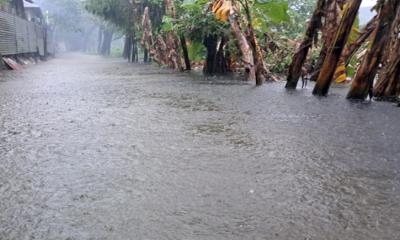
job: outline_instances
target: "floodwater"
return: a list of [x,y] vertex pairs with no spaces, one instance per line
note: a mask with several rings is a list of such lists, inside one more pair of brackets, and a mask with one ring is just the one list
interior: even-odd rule
[[0,81],[0,240],[41,239],[184,240],[396,240],[400,238],[400,109],[389,103],[350,103],[344,99],[345,89],[335,88],[328,98],[312,97],[310,88],[286,93],[282,83],[267,84],[258,88],[250,84],[217,80],[207,80],[146,65],[131,65],[120,60],[75,54],[71,54],[15,72],[3,72]]

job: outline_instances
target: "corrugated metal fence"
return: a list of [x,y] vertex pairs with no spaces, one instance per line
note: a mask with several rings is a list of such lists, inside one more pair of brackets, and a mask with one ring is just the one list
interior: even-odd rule
[[3,55],[10,55],[28,53],[37,53],[41,56],[44,56],[46,54],[54,54],[54,45],[52,41],[53,37],[51,31],[46,30],[46,28],[33,22],[28,21],[14,15],[10,14],[6,12],[0,11],[0,53]]

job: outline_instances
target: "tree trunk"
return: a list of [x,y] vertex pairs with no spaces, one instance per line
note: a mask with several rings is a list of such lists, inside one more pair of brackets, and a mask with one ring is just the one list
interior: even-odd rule
[[130,60],[131,51],[130,53],[131,47],[131,38],[130,34],[129,34],[125,36],[125,39],[123,53],[123,58],[128,60],[130,62],[131,58]]
[[227,40],[223,37],[222,37],[218,48],[216,57],[217,61],[217,69],[222,69],[218,72],[221,74],[226,74],[226,73],[231,71],[231,69],[229,67],[228,60],[225,54],[225,46],[227,42]]
[[135,37],[133,37],[133,62],[138,62],[139,60],[139,54],[138,50],[137,41]]
[[210,35],[205,38],[203,43],[206,47],[207,51],[207,55],[205,65],[203,69],[204,74],[212,76],[213,75],[221,75],[227,73],[228,69],[228,67],[226,59],[224,55],[224,47],[226,43],[224,38],[220,39],[217,35]]
[[130,36],[130,40],[129,51],[129,58],[128,56],[129,62],[133,62],[134,60],[134,47],[133,36]]
[[169,60],[167,48],[166,44],[162,36],[161,35],[157,35],[155,44],[156,48],[157,49],[154,49],[153,59],[158,63],[161,64],[168,65]]
[[378,81],[375,87],[374,91],[374,95],[382,100],[392,100],[397,98],[399,94],[400,80],[400,42],[399,38],[400,34],[400,6],[398,6],[397,11],[396,18],[392,26],[390,35],[391,39],[389,46],[385,54],[384,58],[386,62],[379,76]]
[[244,11],[246,15],[247,23],[247,39],[250,45],[251,49],[253,53],[254,71],[255,72],[256,84],[257,86],[261,86],[268,77],[269,74],[267,68],[265,67],[264,60],[263,52],[258,43],[257,38],[254,32],[254,28],[252,22],[253,22],[251,14],[249,5],[248,0],[244,0]]
[[330,48],[322,66],[317,82],[313,91],[313,94],[316,95],[324,96],[328,93],[337,64],[341,56],[344,47],[347,41],[349,35],[352,29],[353,24],[356,17],[361,4],[362,0],[353,0],[348,7],[344,11],[336,34],[335,41],[331,44],[331,48]]
[[102,45],[101,50],[101,54],[105,56],[109,56],[110,54],[112,40],[113,34],[113,32],[108,30],[105,30],[104,32],[104,36]]
[[245,8],[244,8],[247,20],[247,30],[249,42],[252,49],[253,55],[253,59],[255,70],[256,85],[261,86],[265,80],[267,80],[268,76],[268,72],[265,66],[263,52],[258,43],[254,30],[252,23],[252,18],[249,7],[248,0],[245,0]]
[[104,30],[102,25],[100,28],[99,26],[98,38],[97,53],[100,54],[101,54],[101,50],[103,42],[103,32]]
[[207,50],[207,54],[205,64],[203,70],[204,74],[209,75],[214,75],[215,73],[216,60],[217,44],[217,36],[215,35],[209,35],[204,39],[203,43]]
[[141,28],[142,26],[142,35],[141,44],[144,49],[148,51],[149,54],[158,64],[162,64],[161,59],[162,58],[157,55],[159,55],[158,51],[153,47],[153,43],[152,26],[150,17],[149,12],[149,8],[145,7],[142,19]]
[[179,40],[177,40],[175,34],[172,32],[170,32],[166,34],[166,38],[165,42],[167,49],[168,64],[171,68],[179,70],[183,70],[180,53],[179,52]]
[[321,18],[323,15],[323,9],[325,4],[325,0],[319,0],[315,10],[308,25],[308,27],[304,38],[302,42],[293,57],[291,63],[289,67],[286,88],[295,89],[297,86],[298,81],[301,75],[302,68],[307,57],[309,49],[311,48],[313,43],[313,39],[317,39],[318,30],[321,26]]
[[143,60],[145,63],[149,62],[148,50],[147,49],[143,49],[144,54],[143,59]]
[[375,77],[378,71],[379,64],[381,63],[381,59],[389,37],[392,21],[393,23],[396,13],[396,11],[399,5],[399,0],[387,0],[382,6],[379,13],[379,17],[378,24],[373,33],[373,39],[371,48],[367,52],[360,66],[354,79],[350,90],[347,96],[348,99],[356,99],[365,100],[369,93],[372,98],[372,90]]
[[324,13],[325,22],[322,31],[323,46],[320,52],[319,58],[317,62],[316,69],[314,73],[312,73],[310,80],[313,81],[317,81],[319,74],[324,62],[328,52],[328,48],[332,45],[341,20],[340,12],[341,10],[338,3],[338,0],[333,0],[325,4],[325,9],[323,9]]
[[[144,49],[148,49],[150,57],[157,63],[161,65],[167,65],[171,67],[175,68],[179,65],[178,60],[180,64],[180,58],[181,57],[177,58],[175,49],[179,49],[176,47],[174,48],[176,42],[172,34],[167,34],[168,46],[167,43],[161,35],[156,36],[155,40],[153,40],[152,29],[152,25],[149,12],[149,8],[145,7],[142,20],[142,31],[143,31],[142,35],[141,44]],[[165,7],[169,9],[168,13],[174,15],[174,8],[171,9],[171,0],[167,0],[164,2],[169,4]]]
[[341,9],[339,4],[340,0],[332,0],[327,2],[325,6],[325,15],[324,13],[325,22],[322,31],[322,38],[324,42],[324,45],[328,47],[332,45],[332,44],[335,39],[334,39],[342,18],[341,13],[342,9]]
[[353,56],[361,47],[367,40],[371,35],[376,26],[377,22],[377,17],[375,16],[367,25],[361,33],[360,35],[355,42],[352,43],[347,45],[344,50],[342,54],[341,61],[343,61],[347,67],[348,64],[349,66],[350,61]]
[[[383,100],[391,100],[395,99],[399,96],[400,78],[400,54],[397,54],[397,59],[393,59],[387,66],[385,70],[384,77],[382,81],[382,82],[385,87],[386,88],[380,88],[379,84],[376,87],[376,97],[380,97]],[[385,91],[380,92],[379,89],[383,89]],[[397,50],[400,51],[400,48]]]
[[252,24],[250,22],[252,21],[249,21],[248,26],[248,33],[250,41],[250,45],[252,48],[254,61],[255,71],[256,83],[257,87],[262,85],[264,81],[268,80],[268,72],[265,65],[264,60],[263,52],[259,45],[256,37],[254,31]]
[[188,52],[186,41],[185,37],[182,34],[180,37],[180,41],[183,53],[183,55],[185,63],[185,70],[190,71],[191,69],[191,65]]
[[129,40],[129,54],[128,58],[129,62],[137,62],[137,43],[135,30],[130,33]]
[[[166,33],[166,37],[165,41],[167,49],[168,55],[168,64],[171,68],[176,69],[183,70],[181,57],[178,48],[179,50],[180,43],[179,39],[174,31],[170,31]],[[176,18],[176,11],[175,7],[174,0],[164,0],[165,10],[166,15],[174,19]]]
[[253,52],[250,46],[247,41],[246,37],[243,33],[239,23],[237,14],[236,14],[232,9],[229,17],[229,21],[233,33],[238,42],[238,46],[241,52],[242,62],[244,66],[246,75],[246,80],[255,80],[256,78],[255,74],[256,74],[254,63]]
[[338,83],[342,83],[346,81],[347,75],[346,71],[347,71],[346,67],[349,65],[351,60],[353,56],[361,47],[364,43],[370,36],[375,28],[376,24],[376,17],[374,17],[368,24],[364,30],[360,33],[359,37],[355,41],[351,43],[347,43],[344,49],[341,57],[338,63],[337,68],[334,75],[334,80]]

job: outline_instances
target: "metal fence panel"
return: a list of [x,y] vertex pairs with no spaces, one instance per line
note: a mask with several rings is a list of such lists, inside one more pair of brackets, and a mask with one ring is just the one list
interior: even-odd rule
[[0,54],[5,55],[10,55],[28,53],[38,53],[42,56],[45,56],[45,45],[47,42],[48,46],[47,47],[52,51],[48,53],[54,54],[54,47],[52,37],[47,39],[46,43],[46,32],[52,35],[51,31],[47,31],[45,27],[29,21],[8,13],[0,11]]
[[36,30],[36,25],[34,24],[35,23],[29,22],[27,26],[28,27],[29,45],[29,51],[32,52],[37,52],[38,48],[38,44]]
[[44,56],[45,54],[45,40],[44,42],[45,36],[45,31],[43,27],[41,27],[37,26],[37,30],[36,32],[38,44],[39,55]]
[[11,14],[1,11],[0,12],[0,52],[1,54],[6,55],[15,54],[17,51],[16,34],[16,30],[15,17]]
[[16,26],[17,44],[17,53],[29,53],[29,42],[27,29],[26,25],[26,21],[22,19],[17,17],[16,20]]

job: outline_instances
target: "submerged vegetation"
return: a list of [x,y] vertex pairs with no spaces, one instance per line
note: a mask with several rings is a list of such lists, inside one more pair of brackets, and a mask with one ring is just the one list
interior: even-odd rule
[[267,81],[274,81],[287,77],[286,89],[296,89],[300,78],[303,82],[303,88],[308,78],[316,83],[312,94],[326,96],[332,83],[349,85],[350,89],[347,98],[364,100],[368,97],[383,100],[397,100],[400,93],[400,58],[399,54],[400,2],[396,0],[378,0],[371,13],[376,15],[367,23],[360,24],[358,13],[363,0],[181,0],[87,0],[75,2],[92,15],[86,16],[99,30],[97,52],[104,55],[109,55],[112,41],[118,38],[124,37],[123,57],[132,62],[152,62],[181,71],[187,71],[200,68],[207,76],[222,75],[232,72],[243,74],[243,78],[260,85]]

